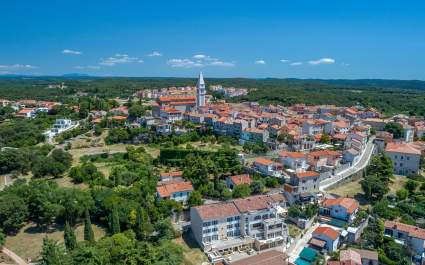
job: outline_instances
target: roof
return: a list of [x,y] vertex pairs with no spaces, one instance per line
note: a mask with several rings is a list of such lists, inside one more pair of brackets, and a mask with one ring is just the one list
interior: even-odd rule
[[237,199],[233,201],[235,205],[240,212],[248,212],[253,211],[270,208],[271,204],[275,202],[272,197],[265,195],[256,195],[258,196],[253,196],[241,199]]
[[386,147],[385,150],[385,152],[393,152],[400,153],[417,155],[421,155],[421,151],[413,147],[411,144],[407,143],[401,143],[389,142]]
[[160,102],[168,102],[175,101],[173,102],[184,101],[195,101],[195,96],[181,96],[175,95],[173,96],[161,96],[159,99]]
[[324,235],[329,238],[333,240],[336,240],[339,236],[340,235],[339,231],[334,230],[333,228],[324,226],[319,226],[321,227],[317,227],[314,231],[313,234],[322,235]]
[[183,175],[183,171],[174,171],[172,172],[166,172],[160,173],[160,175],[162,178],[169,177],[181,177]]
[[310,156],[315,156],[313,157],[320,156],[318,157],[325,156],[337,156],[335,157],[341,156],[341,153],[337,151],[331,150],[319,150],[317,151],[313,151],[308,154]]
[[193,208],[195,208],[202,220],[211,220],[233,216],[239,215],[239,212],[237,208],[233,202],[226,202],[222,203],[218,203],[205,205],[194,207]]
[[296,177],[300,179],[304,178],[313,177],[317,177],[321,175],[317,172],[313,171],[304,171],[306,172],[301,172],[296,174]]
[[270,165],[274,163],[273,161],[262,157],[258,157],[255,161],[255,163],[265,165]]
[[305,247],[301,252],[299,255],[299,257],[305,260],[310,262],[314,261],[317,255],[317,252],[311,248]]
[[355,251],[355,252],[359,253],[362,259],[375,260],[377,261],[378,259],[378,253],[377,251],[373,251],[364,249],[358,249],[352,248],[351,250]]
[[264,252],[251,257],[233,262],[230,263],[230,265],[287,265],[288,263],[288,259],[286,254],[280,251],[275,250],[271,250],[271,251]]
[[111,118],[114,120],[125,120],[128,118],[126,116],[122,116],[116,115],[118,116],[112,116]]
[[311,238],[309,242],[310,244],[321,248],[325,247],[326,243],[326,241],[314,238]]
[[279,153],[280,158],[281,157],[298,158],[305,158],[305,154],[301,152],[291,152],[283,151]]
[[325,199],[324,203],[323,201],[323,206],[326,207],[328,207],[338,205],[346,209],[349,214],[353,213],[355,210],[359,208],[359,205],[358,201],[352,198],[344,197],[340,197],[342,198],[332,199]]
[[184,182],[162,183],[158,186],[157,187],[157,191],[160,197],[164,198],[169,197],[174,193],[179,192],[188,191],[192,191],[193,189],[192,183],[190,181],[186,181]]
[[349,249],[350,250],[341,250],[340,253],[340,260],[341,262],[350,261],[352,265],[361,265],[362,263],[361,259],[361,255],[357,252],[353,250]]
[[34,111],[34,108],[25,108],[21,109],[18,113],[19,114],[26,114]]
[[237,175],[231,176],[229,177],[235,186],[236,185],[247,184],[251,184],[252,181],[250,176],[247,174],[240,174],[242,175]]
[[409,225],[397,222],[386,220],[384,226],[386,227],[385,228],[398,230],[403,232],[408,233],[409,236],[412,237],[423,239],[425,240],[425,229],[420,228],[416,226]]

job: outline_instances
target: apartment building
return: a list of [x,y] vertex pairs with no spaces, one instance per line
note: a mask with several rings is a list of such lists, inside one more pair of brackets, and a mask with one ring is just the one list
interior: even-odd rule
[[272,195],[260,195],[231,201],[192,207],[190,211],[191,221],[191,228],[195,239],[205,252],[226,255],[234,251],[247,250],[253,248],[257,250],[261,250],[287,244],[288,232],[283,215],[283,209],[286,205],[286,198],[281,194],[274,194]]
[[271,160],[263,157],[258,157],[254,162],[253,167],[254,165],[254,169],[264,175],[271,176],[280,177],[281,170],[284,169],[282,165]]
[[224,117],[222,117],[213,123],[213,129],[217,134],[222,135],[237,137],[240,137],[241,134],[244,129],[248,128],[248,122],[244,120],[240,119],[231,119]]
[[306,122],[305,120],[302,126],[302,133],[308,135],[313,136],[318,134],[322,134],[324,132],[326,125],[332,124],[331,123],[331,122],[324,120],[307,120]]
[[307,163],[315,170],[321,170],[326,167],[330,167],[333,168],[339,166],[340,163],[342,159],[342,155],[341,153],[337,151],[327,150],[318,150],[320,151],[315,151],[308,153],[307,158]]
[[387,144],[385,150],[385,154],[392,160],[394,168],[394,173],[400,175],[405,175],[414,174],[418,173],[420,169],[420,165],[421,151],[415,147],[412,143],[401,143],[391,142]]
[[284,190],[298,200],[302,200],[310,198],[314,194],[315,194],[319,191],[320,177],[320,173],[313,171],[304,171],[306,172],[301,172],[291,175],[289,182],[284,185]]

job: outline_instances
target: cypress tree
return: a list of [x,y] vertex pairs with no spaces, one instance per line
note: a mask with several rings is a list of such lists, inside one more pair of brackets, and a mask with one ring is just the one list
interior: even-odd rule
[[143,210],[141,206],[139,206],[137,211],[136,222],[136,235],[138,240],[142,240],[143,238],[143,222],[144,224],[143,215]]
[[88,209],[85,210],[84,228],[84,240],[91,242],[93,242],[95,241],[94,237],[94,233],[92,229],[90,217]]
[[112,210],[111,217],[111,228],[112,234],[115,234],[120,233],[120,223],[118,210],[116,206],[114,205]]
[[76,246],[76,237],[74,231],[69,224],[68,220],[65,225],[64,232],[64,239],[65,245],[68,250],[73,250]]

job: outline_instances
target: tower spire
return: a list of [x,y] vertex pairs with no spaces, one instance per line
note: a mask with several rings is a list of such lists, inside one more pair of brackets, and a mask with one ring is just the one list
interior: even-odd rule
[[196,92],[196,105],[198,108],[206,106],[205,105],[205,93],[206,95],[205,87],[205,83],[202,72],[200,72],[198,78]]

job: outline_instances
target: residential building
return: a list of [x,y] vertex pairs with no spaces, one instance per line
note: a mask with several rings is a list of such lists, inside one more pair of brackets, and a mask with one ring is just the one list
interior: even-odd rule
[[163,96],[159,97],[158,102],[158,107],[161,108],[167,108],[165,107],[172,108],[178,110],[182,112],[191,111],[196,105],[196,100],[195,96],[187,95],[170,95],[166,96]]
[[242,174],[240,175],[236,175],[227,177],[226,179],[226,183],[228,188],[232,189],[237,186],[244,184],[250,185],[252,182],[252,180],[249,174]]
[[361,249],[357,249],[351,248],[347,250],[341,250],[340,253],[339,257],[339,261],[328,261],[327,265],[378,265],[379,263],[378,256],[378,252],[369,250]]
[[313,151],[307,154],[307,161],[310,166],[315,170],[321,170],[326,167],[327,168],[331,167],[332,168],[338,167],[340,163],[342,158],[342,154],[340,152],[331,150],[321,150],[317,151]]
[[213,129],[217,134],[222,135],[237,137],[240,137],[241,134],[244,129],[248,128],[248,122],[244,120],[240,119],[232,119],[224,117],[222,117],[213,123]]
[[176,181],[183,180],[183,171],[173,171],[171,172],[166,172],[160,173],[160,181]]
[[312,238],[317,240],[315,243],[313,240],[312,244],[313,242],[316,248],[317,247],[321,248],[329,253],[331,253],[337,250],[339,245],[340,232],[330,227],[326,226],[319,226],[313,231]]
[[169,107],[165,107],[160,109],[160,118],[162,119],[168,123],[172,123],[176,121],[179,121],[183,119],[183,112],[174,108]]
[[36,114],[36,112],[35,108],[24,108],[20,110],[16,113],[16,117],[23,118],[34,118]]
[[296,172],[303,172],[307,170],[309,166],[307,163],[307,158],[305,153],[299,152],[291,152],[283,151],[279,153],[280,162],[281,161],[283,165],[283,166],[293,170]]
[[324,200],[320,209],[320,214],[348,222],[352,222],[354,220],[357,213],[359,209],[359,205],[358,201],[352,198],[345,197],[341,197],[336,199],[326,199]]
[[283,167],[279,164],[269,159],[261,157],[258,157],[254,162],[254,169],[258,171],[262,174],[269,176],[273,176],[278,177],[280,176],[280,171],[281,171]]
[[363,133],[359,132],[353,132],[348,134],[345,143],[345,149],[349,149],[352,148],[360,152],[360,153],[363,151],[367,144],[367,135]]
[[269,137],[269,131],[255,128],[245,128],[242,132],[240,137],[239,142],[242,145],[246,143],[246,142],[255,143],[264,143],[268,141]]
[[323,134],[325,126],[328,124],[331,124],[331,122],[324,120],[305,120],[302,126],[302,133],[307,135],[312,136],[319,134]]
[[385,150],[385,154],[392,160],[394,168],[394,173],[400,175],[405,175],[414,174],[418,173],[420,169],[420,165],[421,151],[416,148],[412,143],[401,143],[391,142],[387,144]]
[[393,238],[399,243],[403,244],[409,247],[416,255],[420,255],[424,261],[425,259],[425,229],[420,228],[412,225],[409,225],[393,221],[386,220],[384,225],[385,229],[384,234]]
[[159,183],[158,184],[156,190],[157,190],[157,194],[158,198],[163,199],[171,199],[184,204],[186,204],[190,194],[193,190],[192,182],[188,181],[177,181],[179,182],[171,181],[164,181]]
[[287,203],[282,194],[275,194],[273,195],[261,195],[224,202],[193,207],[190,210],[192,232],[195,239],[205,252],[210,253],[218,253],[222,254],[254,248],[258,250],[262,250],[286,244],[288,237],[288,231],[282,215],[282,207]]
[[284,190],[290,194],[296,199],[299,200],[308,199],[319,191],[320,175],[318,172],[312,171],[304,171],[306,172],[301,172],[291,175],[289,182],[284,185]]

